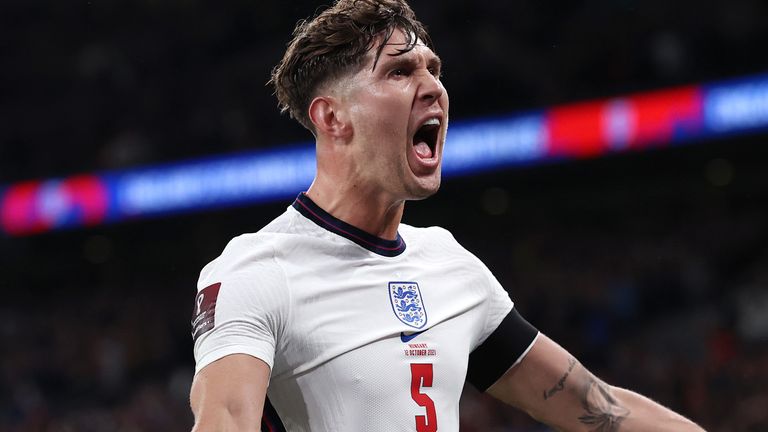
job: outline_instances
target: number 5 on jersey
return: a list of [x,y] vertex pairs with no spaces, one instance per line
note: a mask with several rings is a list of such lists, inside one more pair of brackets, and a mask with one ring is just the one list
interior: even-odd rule
[[421,392],[421,387],[432,387],[433,379],[433,364],[411,364],[411,396],[416,403],[426,409],[426,415],[417,415],[415,418],[417,432],[437,432],[437,422],[435,406],[433,400],[427,395]]

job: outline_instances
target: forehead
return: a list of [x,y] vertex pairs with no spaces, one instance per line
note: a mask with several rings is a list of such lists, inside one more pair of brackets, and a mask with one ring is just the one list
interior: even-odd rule
[[[368,69],[372,69],[375,63],[376,67],[380,64],[398,59],[412,57],[422,57],[428,62],[439,61],[439,57],[420,39],[416,39],[416,44],[407,52],[403,53],[400,51],[408,46],[407,39],[403,31],[399,29],[395,29],[392,35],[382,49],[380,57],[376,60],[376,54],[379,47],[378,43],[374,44],[368,51]],[[412,35],[412,40],[417,36]]]

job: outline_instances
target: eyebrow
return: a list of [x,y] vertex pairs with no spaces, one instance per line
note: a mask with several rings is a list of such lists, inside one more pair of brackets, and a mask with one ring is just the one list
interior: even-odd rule
[[[415,68],[418,62],[415,55],[408,55],[410,51],[402,54],[382,53],[387,56],[381,63],[389,67],[410,67]],[[431,67],[440,70],[442,66],[442,61],[437,54],[432,53],[426,61],[427,67]],[[402,44],[387,44],[390,45],[404,45]]]

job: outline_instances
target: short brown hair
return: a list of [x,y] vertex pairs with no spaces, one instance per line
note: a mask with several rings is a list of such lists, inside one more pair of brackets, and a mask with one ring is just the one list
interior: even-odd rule
[[415,14],[405,0],[337,0],[334,5],[310,20],[303,20],[298,23],[282,60],[273,70],[270,82],[274,87],[281,112],[287,112],[309,130],[314,131],[308,112],[309,104],[321,86],[348,73],[357,72],[362,67],[367,53],[381,35],[373,65],[374,69],[382,51],[396,28],[405,34],[406,44],[397,55],[410,51],[419,39],[430,48],[435,50],[425,28],[416,18]]

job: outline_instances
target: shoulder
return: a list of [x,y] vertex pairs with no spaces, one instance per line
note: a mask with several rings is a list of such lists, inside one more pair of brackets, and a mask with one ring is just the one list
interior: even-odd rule
[[476,259],[476,257],[459,243],[450,231],[444,228],[438,226],[422,227],[424,228],[410,226],[405,224],[400,224],[400,232],[408,245],[422,250],[431,251],[438,251],[443,254],[451,253],[467,257],[467,258]]
[[416,227],[402,223],[399,227],[399,231],[404,238],[418,241],[429,240],[435,240],[454,244],[460,246],[450,231],[442,227],[437,226],[423,227]]
[[287,212],[257,232],[242,234],[230,240],[223,250],[220,255],[204,266],[200,274],[198,285],[199,290],[212,284],[227,280],[239,284],[258,281],[262,284],[267,281],[275,282],[284,279],[282,269],[276,258],[276,252],[290,235],[288,232],[291,221]]
[[493,287],[499,284],[486,265],[473,253],[460,244],[450,231],[444,228],[435,226],[423,228],[413,227],[402,223],[400,227],[401,234],[406,240],[407,244],[414,249],[419,256],[450,267],[459,265],[466,269],[471,269],[483,275],[483,278],[488,280]]
[[269,239],[257,234],[246,234],[236,237],[229,242],[220,255],[204,266],[200,274],[198,289],[224,281],[244,281],[259,274],[259,279],[269,278],[274,279],[282,272],[275,258],[274,246]]

